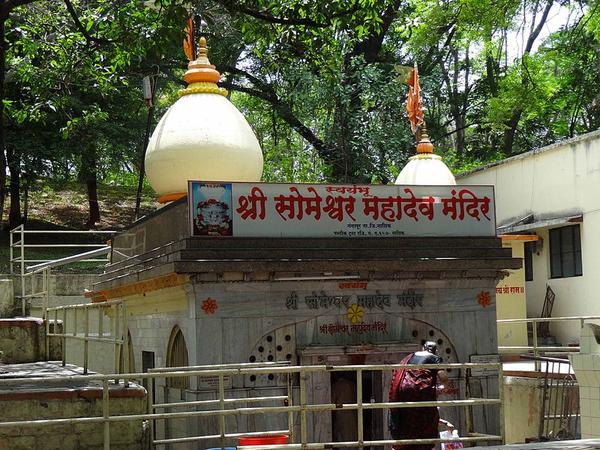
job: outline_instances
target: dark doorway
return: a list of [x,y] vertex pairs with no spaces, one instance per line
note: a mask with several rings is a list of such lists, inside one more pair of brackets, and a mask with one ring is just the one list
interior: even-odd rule
[[[149,369],[155,368],[155,356],[154,352],[146,351],[142,351],[142,372],[147,373]],[[142,381],[143,386],[148,390],[148,379],[144,378]]]
[[[352,371],[331,372],[331,401],[335,404],[341,404],[356,403],[356,372]],[[344,410],[342,411],[332,411],[332,438],[334,442],[357,441],[358,437],[357,428],[358,424],[356,410]],[[378,371],[363,371],[362,398],[363,403],[382,402],[382,373]],[[384,411],[380,409],[374,410],[365,409],[363,413],[363,437],[364,441],[383,439],[383,417]],[[364,447],[373,450],[381,447]],[[345,447],[349,449],[354,447]]]

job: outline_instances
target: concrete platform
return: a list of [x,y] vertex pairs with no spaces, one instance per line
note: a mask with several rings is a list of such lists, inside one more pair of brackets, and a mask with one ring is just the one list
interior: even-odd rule
[[[0,401],[7,401],[37,399],[100,398],[102,394],[102,382],[98,380],[71,380],[70,377],[83,375],[83,368],[68,364],[63,368],[60,361],[51,361],[49,362],[42,362],[0,365]],[[109,383],[110,398],[144,397],[146,393],[144,388],[131,381],[126,388],[121,380],[120,384]],[[39,382],[44,379],[48,380],[43,383]]]
[[600,439],[587,439],[585,440],[551,441],[552,442],[541,442],[525,444],[496,445],[481,447],[471,447],[472,450],[535,450],[558,449],[581,450],[589,450],[600,449]]
[[[83,368],[72,365],[62,366],[60,361],[0,365],[0,424],[0,450],[27,450],[36,449],[59,450],[98,450],[104,448],[104,425],[101,420],[104,410],[102,381],[90,379],[95,374],[83,375]],[[109,384],[110,416],[137,415],[146,413],[146,389],[132,382],[126,387],[111,380]],[[141,419],[110,423],[110,450],[143,450],[149,439],[149,432]]]

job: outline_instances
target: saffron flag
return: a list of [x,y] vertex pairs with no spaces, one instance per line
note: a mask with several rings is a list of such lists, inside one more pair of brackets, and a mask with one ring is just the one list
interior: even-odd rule
[[416,136],[417,131],[424,121],[424,115],[421,102],[420,87],[419,83],[418,70],[415,64],[415,66],[410,73],[407,83],[409,86],[409,92],[407,98],[407,110],[411,126],[411,130]]
[[183,41],[183,49],[185,54],[189,61],[193,61],[195,58],[194,39],[193,34],[194,36],[194,32],[193,21],[191,17],[187,21],[185,32],[185,37]]

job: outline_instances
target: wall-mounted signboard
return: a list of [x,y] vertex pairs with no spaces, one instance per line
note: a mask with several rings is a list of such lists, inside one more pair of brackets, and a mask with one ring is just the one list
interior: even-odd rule
[[494,236],[496,232],[494,194],[493,186],[414,186],[297,184],[240,183],[189,181],[188,202],[191,236],[284,237],[374,237],[426,236]]

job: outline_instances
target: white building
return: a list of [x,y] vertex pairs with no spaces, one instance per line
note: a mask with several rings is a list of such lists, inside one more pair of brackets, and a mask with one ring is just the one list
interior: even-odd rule
[[[525,255],[527,310],[527,317],[540,317],[548,285],[556,295],[552,313],[553,317],[600,315],[600,304],[597,290],[600,271],[600,130],[484,166],[457,177],[460,184],[483,184],[495,186],[498,234],[534,234],[539,237],[538,241],[525,243]],[[551,332],[563,345],[579,342],[580,324],[571,321],[569,325],[550,325]]]

